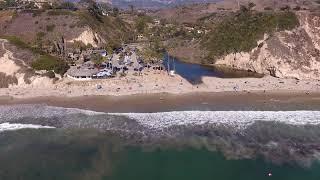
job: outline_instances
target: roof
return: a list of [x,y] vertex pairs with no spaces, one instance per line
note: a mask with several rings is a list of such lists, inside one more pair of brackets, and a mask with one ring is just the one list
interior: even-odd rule
[[71,67],[67,72],[67,74],[74,77],[79,76],[91,76],[96,74],[100,71],[96,68],[91,67],[79,66],[71,66]]

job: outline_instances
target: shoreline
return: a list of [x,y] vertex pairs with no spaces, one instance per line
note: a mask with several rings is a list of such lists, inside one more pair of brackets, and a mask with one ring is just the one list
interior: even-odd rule
[[293,91],[289,92],[285,91],[279,92],[266,92],[257,91],[253,92],[209,92],[198,93],[200,92],[181,94],[160,93],[154,94],[143,94],[116,96],[110,96],[98,95],[74,97],[51,97],[53,96],[42,97],[26,98],[0,97],[0,105],[38,104],[68,108],[75,108],[100,112],[121,113],[127,113],[132,112],[143,113],[158,112],[198,110],[203,111],[239,111],[243,110],[248,111],[273,111],[312,110],[320,110],[320,92],[316,92],[308,94],[303,92]]

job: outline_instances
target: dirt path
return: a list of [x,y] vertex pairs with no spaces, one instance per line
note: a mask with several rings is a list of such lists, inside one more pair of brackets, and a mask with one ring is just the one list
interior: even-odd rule
[[28,65],[22,60],[14,57],[13,53],[5,47],[5,43],[7,43],[9,42],[5,39],[0,39],[1,44],[2,48],[5,52],[3,56],[3,57],[7,57],[7,59],[9,59],[15,62],[15,61],[19,61],[23,64],[21,65],[28,67]]
[[1,45],[2,43],[2,48],[5,52],[1,58],[0,59],[0,68],[1,66],[0,72],[4,73],[8,76],[11,75],[15,75],[16,73],[20,68],[15,62],[15,60],[13,56],[13,53],[7,49],[5,47],[6,40],[0,39]]

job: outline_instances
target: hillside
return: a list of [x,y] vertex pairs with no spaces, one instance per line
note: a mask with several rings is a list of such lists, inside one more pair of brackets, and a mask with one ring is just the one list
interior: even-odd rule
[[[155,50],[157,57],[161,56],[164,46],[171,55],[188,62],[224,66],[266,74],[278,77],[291,77],[299,79],[320,79],[318,58],[320,50],[318,43],[319,39],[319,5],[316,1],[284,0],[277,1],[259,0],[252,1],[240,0],[240,7],[232,0],[226,0],[222,2],[181,6],[160,10],[149,14],[151,18],[137,11],[129,12],[120,12],[111,8],[107,11],[108,15],[101,13],[99,7],[89,7],[77,10],[61,9],[23,10],[19,11],[6,10],[0,12],[0,32],[1,38],[9,40],[10,44],[17,46],[10,51],[18,56],[17,52],[23,49],[31,53],[30,58],[16,58],[31,62],[26,63],[30,68],[32,64],[40,69],[53,70],[62,75],[67,67],[64,63],[60,63],[59,58],[64,60],[64,55],[69,52],[74,52],[77,48],[102,47],[109,50],[119,47],[123,43],[138,42],[137,37],[138,33],[144,37],[141,43],[148,42],[151,49]],[[34,63],[34,61],[46,62],[48,66]],[[153,22],[152,17],[162,20],[158,23]],[[155,54],[146,50],[145,55]],[[62,53],[60,47],[67,52]]]
[[106,2],[111,4],[114,6],[122,8],[129,8],[130,5],[134,6],[135,8],[144,9],[158,9],[171,7],[189,4],[200,3],[210,3],[220,1],[218,0],[97,0],[100,2]]
[[122,38],[126,38],[125,35],[129,29],[126,23],[115,17],[104,17],[98,20],[85,11],[78,11],[76,12],[60,10],[50,10],[44,12],[40,11],[32,12],[23,12],[6,17],[9,21],[4,22],[6,26],[2,29],[1,34],[11,36],[18,36],[24,41],[33,44],[42,42],[43,43],[50,43],[63,37],[68,41],[71,41],[80,37],[87,36],[79,39],[84,42],[83,43],[95,46],[103,45],[108,41],[113,41]]
[[239,11],[239,7],[235,1],[229,0],[211,4],[202,4],[178,7],[168,9],[160,10],[150,15],[173,24],[175,28],[184,29],[167,42],[170,54],[180,59],[188,62],[197,63],[210,64],[218,66],[224,66],[266,74],[278,77],[287,77],[301,79],[320,79],[318,53],[320,51],[318,43],[319,31],[319,6],[318,2],[312,0],[304,1],[296,1],[290,0],[274,1],[260,0],[250,1],[240,0],[241,11]]
[[203,3],[188,5],[169,8],[162,9],[149,15],[157,17],[161,19],[165,19],[170,21],[174,21],[178,23],[195,23],[199,19],[212,16],[213,15],[233,12],[239,10],[239,5],[247,6],[250,2],[255,4],[254,10],[260,11],[267,10],[279,10],[288,6],[292,9],[298,8],[302,10],[308,10],[313,11],[319,9],[319,3],[315,0],[240,0],[238,5],[236,0],[225,0],[221,1],[217,1],[216,3]]
[[[87,9],[74,11],[62,9],[40,9],[38,10],[24,10],[20,11],[6,10],[0,12],[0,38],[2,45],[0,52],[4,59],[1,63],[5,63],[8,69],[13,68],[13,72],[7,73],[6,70],[0,71],[1,80],[0,87],[7,87],[11,84],[30,84],[33,79],[37,77],[37,73],[33,70],[54,70],[55,73],[63,75],[68,68],[65,58],[66,54],[74,52],[80,48],[97,47],[111,48],[119,47],[122,43],[127,42],[132,38],[131,25],[125,22],[118,15],[103,16]],[[47,74],[51,77],[59,77],[59,75]],[[42,72],[40,77],[47,75]],[[9,67],[10,64],[14,65]]]
[[262,38],[252,50],[245,52],[241,52],[231,53],[223,57],[216,60],[214,64],[232,67],[238,69],[242,69],[271,75],[277,77],[287,77],[301,79],[320,79],[320,48],[319,44],[320,40],[320,32],[319,30],[320,26],[319,22],[320,18],[319,13],[299,12],[297,15],[300,25],[292,30],[288,31],[282,31],[272,34],[266,34],[264,38]]

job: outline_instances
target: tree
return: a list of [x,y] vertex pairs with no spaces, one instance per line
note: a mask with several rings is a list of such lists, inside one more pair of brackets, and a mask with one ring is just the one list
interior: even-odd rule
[[98,66],[99,66],[104,62],[104,58],[99,54],[93,54],[92,57],[92,61]]
[[7,7],[13,7],[18,5],[17,1],[13,0],[5,0],[5,3]]
[[150,22],[152,22],[153,21],[151,17],[144,15],[140,15],[135,21],[135,27],[138,33],[139,33],[143,34],[145,31],[147,27],[147,23]]
[[113,7],[113,14],[116,18],[119,14],[119,9],[115,7],[114,9]]
[[136,29],[138,33],[144,33],[146,26],[145,20],[144,22],[143,20],[139,18],[139,20],[138,18],[135,24]]
[[61,9],[74,10],[78,9],[75,7],[75,4],[71,2],[64,2],[62,3],[61,3],[59,7]]
[[251,1],[248,5],[248,9],[251,10],[256,6],[256,4],[252,2]]
[[129,5],[129,7],[132,15],[133,13],[134,15],[134,6],[133,5]]
[[96,3],[93,3],[88,6],[88,10],[92,16],[100,22],[103,22],[102,18],[102,14],[101,10]]

